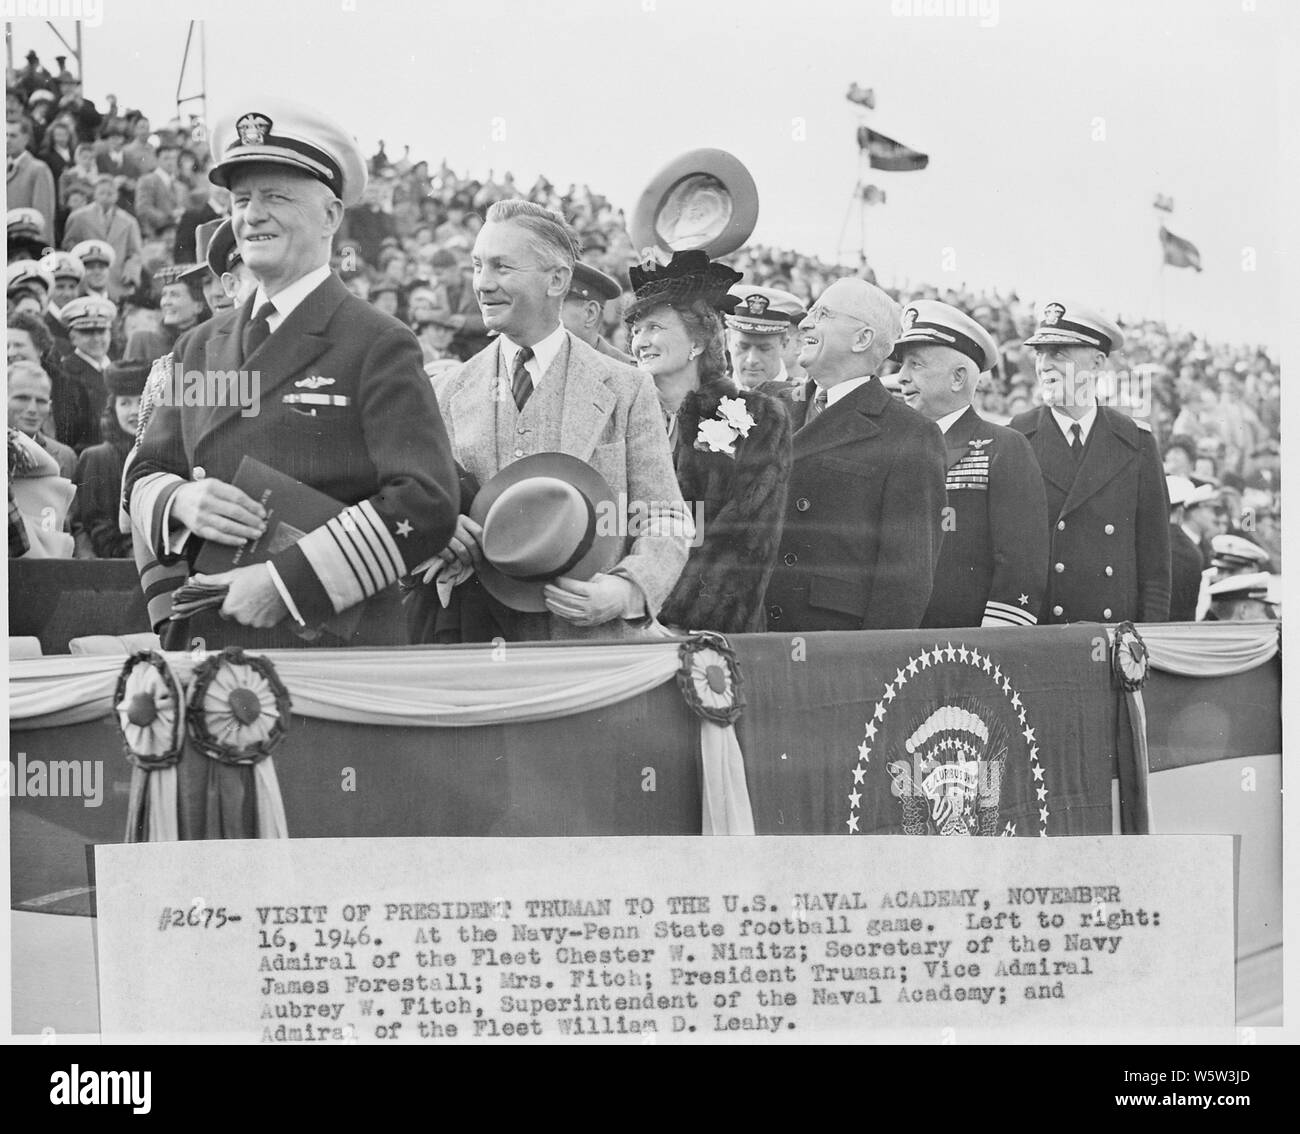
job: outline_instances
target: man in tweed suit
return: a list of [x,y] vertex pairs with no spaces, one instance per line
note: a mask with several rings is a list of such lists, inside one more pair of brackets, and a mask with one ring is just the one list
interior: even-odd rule
[[[439,390],[440,406],[458,463],[479,486],[516,459],[539,452],[563,452],[589,462],[629,504],[625,554],[612,569],[585,582],[560,578],[545,589],[548,614],[519,613],[503,607],[472,579],[455,588],[452,604],[438,619],[439,640],[475,640],[500,635],[510,640],[634,637],[651,622],[683,569],[693,526],[678,487],[652,378],[597,352],[562,327],[560,310],[568,293],[579,246],[577,235],[559,214],[528,202],[510,199],[491,206],[473,249],[473,283],[487,328],[499,337],[450,376]],[[465,514],[444,557],[469,565],[480,560],[480,527]],[[473,491],[462,491],[462,511],[469,510]]]

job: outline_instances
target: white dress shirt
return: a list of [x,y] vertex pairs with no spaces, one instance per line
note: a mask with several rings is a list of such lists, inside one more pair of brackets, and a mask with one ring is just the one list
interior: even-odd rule
[[[846,380],[826,389],[827,397],[827,408],[829,408],[855,389],[870,381],[873,375],[864,375],[859,377]],[[817,384],[817,389],[822,391],[823,387]]]
[[1072,427],[1077,423],[1080,427],[1082,444],[1086,445],[1092,427],[1097,417],[1097,409],[1094,405],[1077,421],[1055,407],[1051,409],[1052,415],[1066,440],[1067,444],[1072,444],[1073,440]]
[[[564,342],[567,331],[560,323],[548,336],[532,346],[533,357],[525,363],[525,368],[531,378],[534,392],[539,388],[541,379],[557,356]],[[514,362],[518,353],[523,347],[505,335],[501,335],[501,345],[506,374],[513,374]]]
[[945,435],[950,429],[966,412],[969,407],[962,407],[937,419],[937,423]]

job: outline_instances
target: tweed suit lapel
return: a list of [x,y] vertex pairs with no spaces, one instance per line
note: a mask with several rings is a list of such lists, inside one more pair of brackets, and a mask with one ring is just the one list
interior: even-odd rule
[[795,432],[793,440],[793,455],[796,460],[824,450],[871,439],[882,432],[875,420],[889,402],[890,396],[878,379],[873,377]]
[[565,385],[561,408],[562,418],[560,424],[561,451],[586,461],[590,458],[617,403],[617,396],[605,382],[601,356],[583,344],[576,344],[571,334],[566,333],[565,344],[556,360],[565,359],[565,369],[561,372]]
[[509,396],[508,386],[499,388],[498,374],[501,364],[501,341],[499,335],[491,344],[464,364],[464,377],[448,404],[448,415],[452,428],[455,452],[462,465],[483,483],[498,471],[496,431],[496,412],[498,396]]

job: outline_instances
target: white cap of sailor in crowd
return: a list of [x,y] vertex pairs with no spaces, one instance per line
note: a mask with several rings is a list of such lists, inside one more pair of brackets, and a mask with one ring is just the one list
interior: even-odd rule
[[42,213],[37,209],[26,206],[7,210],[7,253],[9,262],[26,258],[37,259],[46,249],[45,230],[45,221]]
[[97,239],[90,239],[77,243],[70,252],[82,263],[85,273],[82,289],[87,292],[106,294],[109,288],[109,272],[116,258],[115,251],[108,242]]
[[931,300],[915,300],[904,306],[901,316],[902,330],[890,358],[900,363],[899,384],[905,403],[935,422],[969,405],[979,376],[995,368],[999,358],[997,345],[991,334],[971,317],[949,304]]
[[806,315],[801,301],[792,293],[779,289],[741,283],[732,286],[728,293],[739,300],[732,312],[725,316],[729,351],[736,379],[745,387],[755,388],[765,382],[790,380],[783,359],[784,350],[796,328]]
[[18,260],[9,264],[7,270],[7,295],[12,311],[27,309],[41,315],[45,314],[54,285],[54,275],[40,262],[33,260]]
[[1098,381],[1108,356],[1123,347],[1123,334],[1118,325],[1093,309],[1054,298],[1041,307],[1038,328],[1024,343],[1035,350],[1036,368],[1044,402],[1071,416],[1081,416],[1097,404]]
[[1209,587],[1210,611],[1208,616],[1210,620],[1239,621],[1273,620],[1277,618],[1277,606],[1280,600],[1278,581],[1266,572],[1259,571],[1243,574],[1235,574],[1211,583]]
[[1211,536],[1212,558],[1210,564],[1224,576],[1266,570],[1270,560],[1269,552],[1243,537],[1228,533]]
[[60,309],[76,296],[77,290],[85,275],[85,268],[80,260],[67,251],[51,251],[42,258],[42,262],[51,273],[54,279],[54,288],[51,299]]

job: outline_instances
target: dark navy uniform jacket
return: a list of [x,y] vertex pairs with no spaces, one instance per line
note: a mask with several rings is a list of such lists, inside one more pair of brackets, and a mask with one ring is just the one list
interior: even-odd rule
[[1036,623],[1046,584],[1048,547],[1046,498],[1042,476],[1028,441],[1018,431],[983,420],[972,406],[944,433],[947,453],[947,502],[941,550],[930,603],[921,623],[922,627],[1025,626]]
[[[312,628],[364,601],[376,610],[363,618],[359,644],[403,644],[405,636],[394,582],[447,545],[460,504],[457,468],[417,342],[409,329],[350,294],[336,275],[329,275],[247,359],[242,358],[242,338],[254,299],[189,331],[176,343],[175,356],[187,377],[255,372],[259,405],[247,417],[239,404],[157,405],[127,477],[132,513],[162,564],[176,561],[164,546],[166,503],[197,467],[229,484],[244,455],[252,457],[348,505],[344,512],[270,558],[307,627]],[[286,620],[271,631],[255,631],[232,622],[213,621],[213,635],[220,644],[268,646],[298,644]],[[184,552],[191,562],[201,541],[190,537]],[[387,627],[377,625],[381,606]]]
[[1046,594],[1039,622],[1159,622],[1168,620],[1170,601],[1169,505],[1164,474],[1154,436],[1118,411],[1101,405],[1077,467],[1066,439],[1047,406],[1018,415],[1009,424],[1027,437],[1040,467],[1046,492],[1050,544]]

